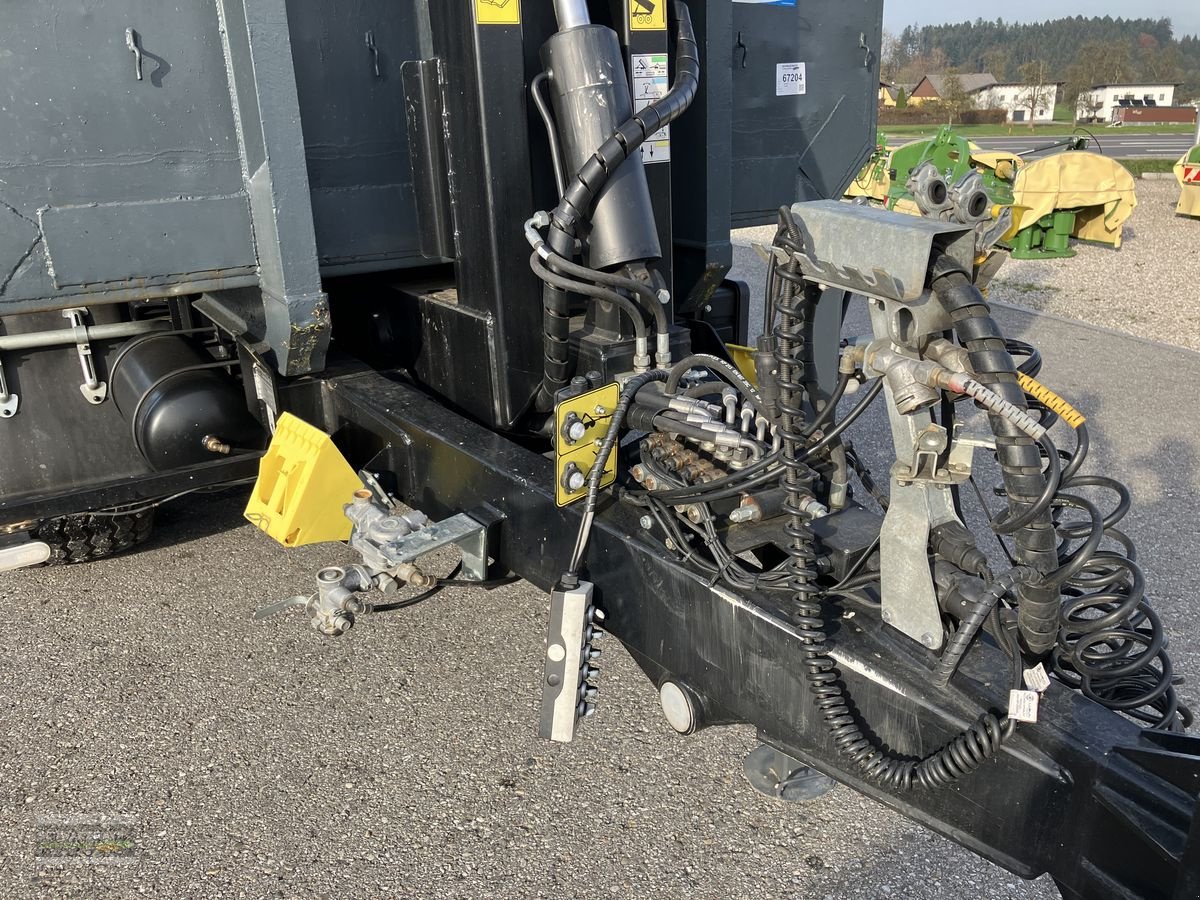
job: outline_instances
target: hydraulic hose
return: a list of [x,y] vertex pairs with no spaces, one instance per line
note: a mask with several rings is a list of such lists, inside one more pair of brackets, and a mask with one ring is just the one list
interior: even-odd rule
[[1016,567],[1002,574],[987,585],[980,600],[976,603],[949,641],[940,658],[932,678],[934,684],[941,687],[946,686],[981,628],[1001,599],[1018,584],[1035,576],[1031,569]]
[[642,282],[619,275],[592,269],[578,264],[555,254],[550,254],[546,261],[547,266],[554,271],[581,280],[589,281],[612,288],[629,291],[638,301],[643,308],[654,317],[656,330],[660,335],[669,332],[669,325],[666,308],[652,287]]
[[632,324],[636,336],[640,341],[648,342],[648,331],[642,311],[633,301],[621,294],[597,285],[592,285],[568,278],[550,271],[536,252],[531,255],[530,264],[535,273],[547,284],[559,289],[582,295],[594,299],[614,304],[624,312]]
[[[598,193],[622,164],[635,153],[650,136],[673,122],[690,106],[698,91],[700,72],[699,53],[688,8],[682,0],[674,0],[672,7],[676,22],[675,54],[676,74],[674,82],[666,95],[634,115],[617,129],[570,180],[568,185],[552,215],[546,245],[551,252],[564,260],[574,255],[575,237],[581,224],[586,221]],[[570,323],[569,295],[546,283],[543,294],[544,364],[543,380],[536,403],[538,410],[547,411],[553,407],[557,393],[568,384]]]
[[[1008,416],[989,410],[989,423],[995,437],[997,455],[1008,500],[1010,521],[1023,523],[1013,531],[1018,562],[1045,576],[1058,566],[1057,540],[1046,495],[1047,483],[1041,447]],[[965,271],[945,253],[933,262],[930,284],[952,319],[957,337],[967,349],[976,380],[1000,397],[1002,401],[1021,412],[1029,409],[1026,396],[1018,381],[1018,369],[984,298]],[[1030,655],[1041,659],[1056,645],[1062,597],[1057,586],[1035,579],[1017,585],[1019,634]]]
[[748,450],[753,461],[758,461],[764,457],[764,447],[749,436],[723,428],[719,430],[710,430],[698,425],[690,424],[669,413],[663,413],[655,417],[655,424],[657,429],[665,432],[678,434],[698,441],[714,443],[719,447]]
[[[569,384],[570,352],[570,294],[547,281],[543,285],[543,380],[537,400],[537,410],[544,412],[553,409],[557,393]],[[546,240],[549,250],[561,256],[573,253],[574,239],[563,231],[551,229]]]
[[654,370],[633,376],[622,389],[617,405],[613,412],[608,430],[598,449],[587,480],[588,491],[583,509],[583,516],[570,562],[561,580],[564,586],[572,588],[578,585],[578,576],[585,559],[599,495],[600,487],[608,459],[619,440],[623,422],[639,390],[650,382],[667,380],[667,372],[660,370]]
[[682,359],[672,367],[663,392],[670,397],[677,394],[680,383],[687,372],[694,368],[707,368],[722,375],[745,395],[757,404],[762,405],[759,393],[737,367],[715,355],[702,353],[688,356]]

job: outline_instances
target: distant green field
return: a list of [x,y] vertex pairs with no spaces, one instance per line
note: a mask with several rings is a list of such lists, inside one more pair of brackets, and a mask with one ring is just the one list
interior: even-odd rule
[[[1026,124],[955,126],[955,132],[967,137],[978,136],[1019,136],[1032,134],[1038,136],[1065,136],[1074,131],[1070,121],[1039,124],[1032,129]],[[1090,125],[1082,126],[1092,133],[1101,134],[1128,134],[1151,133],[1193,134],[1195,125],[1170,125],[1118,126]],[[901,135],[906,137],[933,136],[940,126],[923,124],[919,125],[881,125],[879,131],[891,135]]]
[[1136,177],[1146,173],[1165,173],[1172,172],[1175,161],[1174,159],[1144,158],[1118,159],[1117,161]]

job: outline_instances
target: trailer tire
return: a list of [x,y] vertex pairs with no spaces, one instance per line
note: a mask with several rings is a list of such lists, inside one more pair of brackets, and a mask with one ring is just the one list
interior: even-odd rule
[[46,564],[51,566],[83,563],[101,559],[122,553],[146,541],[151,533],[154,517],[154,509],[136,513],[117,515],[78,514],[43,521],[34,531],[35,538],[50,546],[51,556]]

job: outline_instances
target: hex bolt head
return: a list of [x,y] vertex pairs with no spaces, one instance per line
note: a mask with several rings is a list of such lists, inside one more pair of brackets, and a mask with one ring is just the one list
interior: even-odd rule
[[921,643],[928,648],[933,649],[936,645],[936,638],[930,633],[923,633],[921,639]]
[[641,527],[646,530],[650,530],[653,528],[654,522],[653,518],[648,515],[640,517],[639,523]]

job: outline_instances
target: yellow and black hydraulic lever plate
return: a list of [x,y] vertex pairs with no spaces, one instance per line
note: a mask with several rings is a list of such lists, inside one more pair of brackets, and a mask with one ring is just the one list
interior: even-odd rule
[[[619,386],[614,383],[563,401],[557,405],[555,415],[555,442],[556,454],[555,483],[557,506],[563,507],[588,495],[586,485],[574,492],[568,488],[566,475],[570,467],[575,466],[586,479],[595,464],[601,442],[607,434],[620,393]],[[608,457],[600,485],[605,488],[616,480],[618,448],[614,447]],[[570,443],[565,432],[568,421],[582,423],[585,429],[583,437]]]

